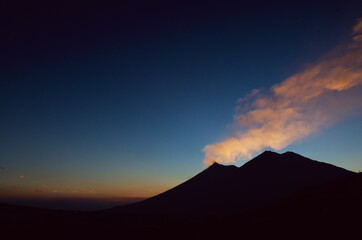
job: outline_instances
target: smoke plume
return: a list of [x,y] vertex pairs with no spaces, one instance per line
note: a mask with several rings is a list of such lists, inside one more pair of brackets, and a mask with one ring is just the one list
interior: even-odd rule
[[220,142],[205,146],[203,150],[205,154],[204,164],[210,165],[214,162],[229,163],[248,158],[253,154],[266,148],[271,148],[275,150],[279,150],[298,140],[302,139],[319,130],[331,124],[343,116],[362,108],[362,19],[353,27],[353,33],[351,43],[336,47],[328,56],[321,59],[315,64],[275,85],[264,94],[257,90],[253,90],[249,95],[239,101],[234,118],[234,122],[238,130],[231,136]]

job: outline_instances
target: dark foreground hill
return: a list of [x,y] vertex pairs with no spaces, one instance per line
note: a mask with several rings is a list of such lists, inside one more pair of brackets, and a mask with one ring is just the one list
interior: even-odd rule
[[191,216],[200,217],[228,215],[260,207],[266,204],[270,204],[303,188],[323,182],[332,179],[353,174],[353,172],[328,164],[312,160],[291,152],[280,154],[274,152],[266,151],[245,164],[239,168],[235,166],[225,166],[215,163],[199,174],[189,180],[170,190],[156,196],[137,203],[112,209],[112,211],[116,211],[126,213],[152,213],[165,214],[169,215],[190,217]]
[[[299,239],[333,238],[338,237],[345,239],[358,237],[361,225],[362,203],[362,174],[355,173],[327,164],[314,161],[293,153],[278,154],[266,151],[240,168],[215,164],[188,181],[166,192],[148,200],[122,208],[114,208],[107,211],[95,212],[81,212],[59,211],[0,204],[0,228],[2,235],[10,239],[30,238],[45,239],[145,239],[262,239],[268,238]],[[210,208],[208,214],[206,206],[198,213],[199,218],[195,218],[195,214],[187,208],[197,211],[197,206],[201,206],[201,202]],[[236,206],[237,201],[242,201],[241,194],[233,191],[242,191],[249,194],[244,196],[249,201],[244,201],[241,207]],[[185,215],[173,209],[178,203]],[[254,205],[250,200],[265,196]],[[187,195],[182,197],[183,201],[178,198],[181,193]],[[208,195],[222,192],[224,195]],[[164,209],[161,203],[169,204]],[[237,200],[229,198],[235,196]]]
[[180,219],[157,214],[151,215],[123,214],[115,214],[96,212],[92,213],[80,212],[61,211],[23,207],[4,204],[0,204],[0,223],[1,235],[8,239],[95,239],[209,239],[323,239],[351,239],[360,237],[360,227],[362,223],[362,174],[359,173],[332,180],[306,188],[276,202],[276,203],[242,213],[223,217],[210,217],[196,221],[190,221],[184,218]]
[[240,214],[226,217],[210,219],[203,223],[204,231],[209,232],[209,236],[220,237],[233,237],[237,231],[231,229],[239,229],[243,232],[243,236],[247,236],[259,238],[264,238],[272,236],[287,239],[347,239],[360,238],[361,234],[360,230],[362,225],[362,173],[359,173],[327,181],[320,184],[314,185],[297,192],[270,205]]

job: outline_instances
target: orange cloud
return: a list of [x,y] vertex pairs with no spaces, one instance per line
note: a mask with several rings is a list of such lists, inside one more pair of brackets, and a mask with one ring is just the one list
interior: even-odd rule
[[362,19],[359,19],[353,30],[353,39],[348,45],[336,48],[327,59],[321,59],[317,63],[301,72],[291,76],[279,84],[274,85],[267,94],[262,95],[259,90],[254,90],[247,97],[239,100],[240,106],[238,106],[234,118],[239,130],[232,136],[220,142],[205,146],[203,150],[205,154],[204,164],[209,165],[216,161],[222,163],[230,163],[248,158],[253,154],[266,148],[279,150],[298,140],[302,139],[328,125],[348,110],[353,111],[362,107],[361,87],[362,83]]

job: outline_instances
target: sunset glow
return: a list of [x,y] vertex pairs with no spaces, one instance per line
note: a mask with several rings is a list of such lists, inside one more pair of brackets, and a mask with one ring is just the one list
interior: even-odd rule
[[71,209],[71,200],[76,202],[73,209],[82,209],[87,199],[95,204],[90,209],[100,209],[137,201],[163,193],[195,176],[214,162],[240,167],[267,149],[281,153],[289,151],[356,172],[362,171],[362,15],[362,6],[358,1],[347,3],[343,1],[322,2],[290,1],[127,1],[113,1],[114,5],[89,2],[43,1],[36,4],[32,1],[2,1],[0,5],[1,38],[0,45],[0,202]]
[[[249,102],[241,101],[234,117],[235,124],[241,128],[230,137],[220,142],[206,146],[203,150],[205,154],[204,164],[210,165],[214,162],[229,163],[250,158],[253,154],[267,148],[279,150],[296,141],[304,138],[327,126],[336,119],[341,118],[341,114],[348,114],[342,111],[348,106],[349,111],[361,110],[362,97],[361,93],[362,75],[362,42],[360,36],[362,36],[362,20],[359,20],[353,29],[353,38],[352,42],[331,53],[329,57],[318,60],[316,64],[288,78],[281,83],[275,85],[266,94],[261,94],[254,90],[253,100]],[[347,91],[352,88],[360,88],[357,92]],[[338,105],[332,102],[338,97]],[[244,110],[247,105],[250,109]],[[325,104],[320,104],[322,100]]]

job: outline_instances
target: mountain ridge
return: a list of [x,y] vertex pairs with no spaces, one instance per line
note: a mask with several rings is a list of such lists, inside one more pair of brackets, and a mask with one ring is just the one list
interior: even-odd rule
[[[126,206],[113,208],[103,211],[88,212],[64,211],[18,206],[0,203],[0,223],[5,233],[17,239],[33,236],[42,237],[54,236],[59,239],[72,238],[109,238],[120,237],[134,239],[156,238],[161,239],[217,239],[226,239],[240,237],[255,239],[273,238],[286,239],[295,238],[300,239],[311,238],[334,238],[338,236],[345,240],[347,232],[354,238],[360,235],[362,188],[362,173],[356,173],[328,164],[309,159],[297,154],[291,153],[283,154],[267,153],[249,161],[248,165],[239,167],[214,164],[187,181],[163,193],[143,201]],[[309,175],[315,170],[322,175]],[[265,163],[272,163],[273,168],[269,168]],[[285,163],[290,168],[280,169]],[[266,168],[260,170],[260,165]],[[310,184],[305,184],[308,179]]]
[[266,204],[270,204],[303,188],[335,178],[340,177],[354,173],[347,170],[333,165],[313,160],[292,152],[286,152],[281,154],[270,151],[266,151],[239,167],[232,165],[223,165],[215,162],[207,168],[188,180],[171,189],[143,201],[124,206],[113,208],[115,211],[134,213],[145,213],[150,214],[155,213],[171,215],[203,216],[210,215],[227,215],[233,212],[241,212],[262,206]]

